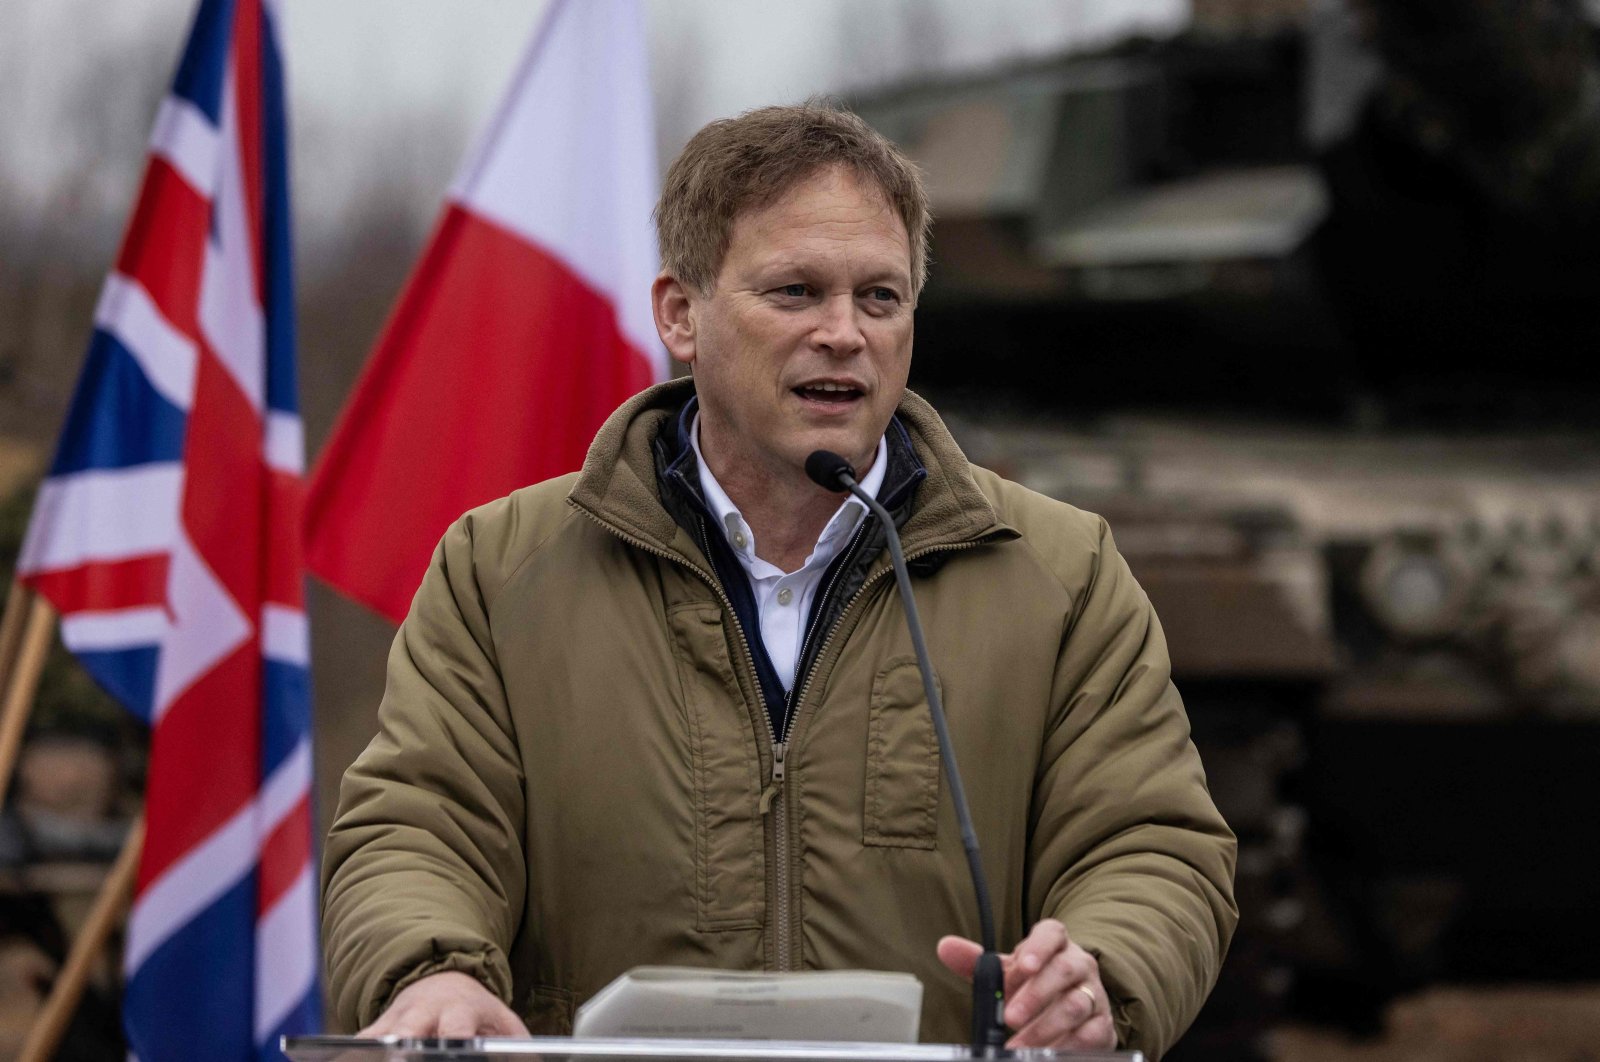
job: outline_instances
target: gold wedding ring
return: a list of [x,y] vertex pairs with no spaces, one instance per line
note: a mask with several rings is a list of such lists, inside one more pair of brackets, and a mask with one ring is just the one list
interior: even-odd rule
[[1075,986],[1075,990],[1084,993],[1090,1001],[1091,1013],[1093,1013],[1097,1006],[1097,997],[1091,988],[1085,985],[1080,984]]

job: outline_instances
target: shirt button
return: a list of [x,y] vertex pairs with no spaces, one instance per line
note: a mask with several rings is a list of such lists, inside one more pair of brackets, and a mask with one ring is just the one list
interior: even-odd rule
[[732,535],[732,542],[735,548],[743,550],[747,545],[748,540],[744,533],[736,530]]
[[793,598],[793,594],[792,589],[786,587],[779,590],[777,594],[777,599],[780,605],[786,606],[790,604]]

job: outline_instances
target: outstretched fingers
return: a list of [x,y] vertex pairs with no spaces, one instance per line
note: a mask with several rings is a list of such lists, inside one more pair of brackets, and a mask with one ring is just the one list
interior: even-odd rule
[[1054,918],[1048,918],[1037,922],[1028,935],[1004,960],[1006,976],[1005,986],[1008,997],[1013,995],[1054,961],[1070,945],[1064,924]]
[[432,1037],[462,1039],[480,1036],[526,1036],[529,1032],[521,1019],[496,996],[475,979],[459,972],[444,972],[419,979],[400,992],[377,1020],[356,1034],[361,1038],[402,1037]]
[[1076,1012],[1079,1018],[1086,1018],[1090,1011],[1090,993],[1075,991],[1078,985],[1098,985],[1098,976],[1093,957],[1077,946],[1067,946],[1056,952],[1009,996],[1006,1012],[1007,1025],[1015,1029],[1022,1029],[1039,1016],[1046,1008],[1059,1003]]

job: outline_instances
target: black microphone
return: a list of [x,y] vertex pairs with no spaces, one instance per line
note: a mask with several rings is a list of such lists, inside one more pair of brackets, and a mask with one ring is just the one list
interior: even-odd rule
[[[830,491],[842,493],[848,491],[854,482],[853,467],[850,462],[840,455],[826,450],[818,450],[811,453],[805,461],[805,470],[809,478],[819,485]],[[870,503],[876,499],[865,498]],[[893,527],[892,522],[887,526]]]
[[996,948],[992,905],[979,854],[979,847],[956,761],[941,700],[928,655],[898,532],[891,515],[877,500],[861,489],[855,478],[853,467],[845,458],[828,450],[813,451],[804,462],[807,475],[819,485],[833,492],[849,492],[869,507],[884,527],[910,635],[932,717],[979,908],[982,951],[973,975],[972,1046],[974,1058],[1005,1054],[1004,987],[1002,966]]

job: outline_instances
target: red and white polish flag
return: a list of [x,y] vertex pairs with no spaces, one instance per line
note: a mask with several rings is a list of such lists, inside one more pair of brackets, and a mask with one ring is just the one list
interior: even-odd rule
[[659,262],[650,216],[658,186],[643,13],[637,0],[553,0],[521,63],[508,95],[452,188],[442,216],[317,464],[309,488],[306,525],[309,567],[332,585],[397,622],[403,619],[439,536],[461,512],[522,486],[578,469],[602,420],[630,395],[670,374],[652,319],[648,292]]

